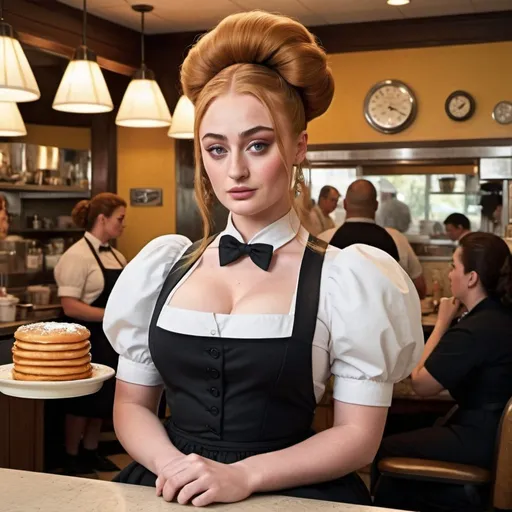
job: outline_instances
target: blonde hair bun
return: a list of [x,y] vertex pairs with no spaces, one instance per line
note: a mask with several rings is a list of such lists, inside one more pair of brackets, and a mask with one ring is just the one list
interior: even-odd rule
[[229,15],[212,30],[203,36],[190,51],[182,66],[181,80],[184,93],[194,104],[206,84],[224,69],[237,64],[255,64],[264,66],[276,72],[291,86],[297,90],[304,105],[306,121],[310,121],[324,113],[330,105],[334,92],[334,79],[328,66],[326,53],[319,45],[313,35],[300,23],[286,16],[271,14],[261,10]]

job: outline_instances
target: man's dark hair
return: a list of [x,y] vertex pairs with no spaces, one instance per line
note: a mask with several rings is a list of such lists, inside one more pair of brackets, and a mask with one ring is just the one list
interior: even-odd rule
[[444,225],[450,224],[457,227],[459,226],[467,230],[471,229],[470,221],[468,217],[463,214],[459,213],[453,213],[448,216],[444,221]]

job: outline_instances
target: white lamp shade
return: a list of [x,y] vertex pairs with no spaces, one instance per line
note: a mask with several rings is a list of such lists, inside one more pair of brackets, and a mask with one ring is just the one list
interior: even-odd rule
[[93,60],[71,60],[68,65],[58,88],[53,104],[55,110],[74,113],[83,113],[87,114],[108,112],[113,110],[113,103],[105,80],[98,63]]
[[171,125],[171,115],[168,107],[159,86],[155,80],[134,78],[129,84],[122,101],[116,119],[116,124],[120,126],[139,128],[164,127]]
[[28,61],[18,40],[7,36],[0,36],[0,102],[26,102],[38,100],[40,97],[40,92],[34,75]]
[[187,96],[182,95],[179,99],[172,117],[172,122],[168,134],[169,137],[180,139],[194,139],[194,125],[195,111],[194,106]]
[[23,136],[27,134],[26,128],[17,104],[13,102],[0,102],[0,136],[9,137]]

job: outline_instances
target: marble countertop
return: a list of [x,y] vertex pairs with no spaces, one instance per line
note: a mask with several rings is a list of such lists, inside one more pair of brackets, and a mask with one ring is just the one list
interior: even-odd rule
[[[156,496],[154,488],[142,487],[95,480],[91,480],[58,475],[4,469],[0,469],[0,491],[2,512],[136,512],[180,512],[193,509],[174,503],[168,503]],[[282,512],[286,511],[303,512],[330,511],[335,512],[390,512],[390,509],[386,509],[312,500],[308,500],[278,496],[257,496],[236,504],[210,506],[205,510],[213,510],[223,512]]]

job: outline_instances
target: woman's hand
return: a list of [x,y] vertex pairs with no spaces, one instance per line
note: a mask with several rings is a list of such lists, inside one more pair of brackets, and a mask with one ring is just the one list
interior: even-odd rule
[[190,503],[195,506],[205,506],[214,502],[232,503],[240,501],[251,495],[253,491],[252,480],[253,476],[247,467],[241,462],[233,464],[225,464],[212,461],[195,454],[174,458],[159,471],[156,483],[156,490],[157,496],[161,496],[167,501],[171,501],[176,497],[180,504]]
[[461,312],[462,307],[461,302],[457,299],[453,297],[449,298],[442,298],[439,307],[437,322],[439,325],[445,328],[448,328],[452,322]]

